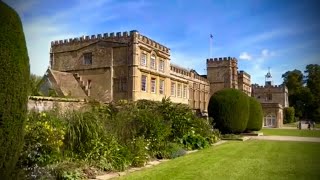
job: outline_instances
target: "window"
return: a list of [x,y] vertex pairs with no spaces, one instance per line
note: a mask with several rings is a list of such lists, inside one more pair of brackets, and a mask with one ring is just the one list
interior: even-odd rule
[[183,88],[183,97],[186,98],[187,98],[187,85],[184,85]]
[[143,66],[147,66],[147,55],[144,53],[141,54],[141,59],[140,64]]
[[159,92],[160,94],[164,94],[164,83],[165,85],[164,80],[160,80],[159,88]]
[[175,89],[176,85],[173,81],[171,84],[171,96],[175,96]]
[[177,96],[180,97],[181,97],[181,84],[178,84],[177,89]]
[[272,100],[272,94],[267,94],[267,100]]
[[152,54],[150,61],[150,68],[155,69],[156,69],[156,57],[153,55]]
[[85,53],[83,54],[84,60],[84,64],[87,65],[91,65],[92,63],[92,53]]
[[151,78],[151,93],[156,93],[156,78]]
[[142,91],[146,92],[147,90],[147,76],[143,75],[141,77],[141,91]]
[[165,61],[161,60],[159,62],[159,71],[164,72],[164,62]]
[[118,78],[120,79],[115,79],[115,81],[116,89],[120,92],[126,92],[127,90],[127,79],[125,78]]

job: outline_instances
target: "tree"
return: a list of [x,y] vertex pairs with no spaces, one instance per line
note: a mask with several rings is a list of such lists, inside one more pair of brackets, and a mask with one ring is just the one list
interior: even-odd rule
[[283,81],[284,79],[284,84],[288,89],[289,96],[295,93],[299,88],[303,87],[304,82],[303,79],[303,75],[301,71],[296,69],[292,71],[288,71],[282,75]]
[[310,64],[306,66],[305,74],[306,72],[307,76],[307,86],[310,90],[313,95],[314,95],[316,100],[319,102],[320,98],[320,65],[316,64]]
[[316,64],[310,64],[306,66],[305,74],[306,72],[307,76],[307,86],[309,89],[312,95],[312,100],[310,100],[308,109],[307,109],[309,116],[309,118],[313,120],[314,121],[320,122],[320,65]]
[[30,76],[29,91],[29,95],[34,96],[40,95],[39,90],[39,83],[41,82],[42,78],[42,77],[31,73]]
[[284,113],[284,123],[290,123],[294,122],[295,118],[295,111],[293,107],[285,107],[283,113],[284,111],[283,115]]
[[10,7],[1,1],[0,2],[0,70],[0,175],[1,179],[13,179],[12,176],[21,150],[23,146],[24,128],[24,124],[26,119],[28,94],[29,78],[30,74],[29,69],[29,62],[25,39],[20,18],[16,12]]

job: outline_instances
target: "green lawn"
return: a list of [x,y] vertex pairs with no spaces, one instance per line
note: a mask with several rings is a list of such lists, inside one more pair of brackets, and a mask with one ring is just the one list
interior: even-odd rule
[[297,127],[297,123],[295,122],[293,123],[291,123],[283,124],[283,127]]
[[230,142],[181,157],[161,164],[157,166],[129,174],[119,179],[158,179],[164,180],[177,179],[182,180],[189,179],[193,180],[214,179],[241,179],[245,180],[258,179],[306,179],[320,179],[320,158],[318,157],[320,150],[320,143],[294,142],[264,141],[251,140],[243,142]]
[[[283,124],[283,127],[295,127],[296,129],[297,125],[297,122],[292,122],[294,123]],[[315,125],[316,128],[320,128],[320,123],[316,123],[316,127]]]
[[288,136],[293,136],[310,137],[320,137],[320,130],[306,130],[290,129],[286,129],[268,128],[264,128],[260,131],[263,132],[263,135],[271,135]]

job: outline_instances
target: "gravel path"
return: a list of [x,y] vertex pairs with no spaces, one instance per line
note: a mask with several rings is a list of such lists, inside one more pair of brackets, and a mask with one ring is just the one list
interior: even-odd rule
[[292,141],[309,142],[319,142],[320,144],[320,138],[316,137],[305,137],[289,136],[253,136],[249,138],[253,139],[264,140],[269,140],[286,141]]

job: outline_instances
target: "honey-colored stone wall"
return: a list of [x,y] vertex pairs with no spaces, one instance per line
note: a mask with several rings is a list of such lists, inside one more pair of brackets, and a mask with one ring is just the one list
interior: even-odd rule
[[287,107],[289,106],[288,101],[288,91],[286,87],[284,86],[253,86],[252,89],[252,96],[262,103],[278,103],[282,105],[283,107]]
[[207,59],[207,78],[210,83],[210,95],[212,95],[216,92],[225,88],[231,88],[238,89],[238,84],[237,61],[235,58],[225,57],[221,58]]

